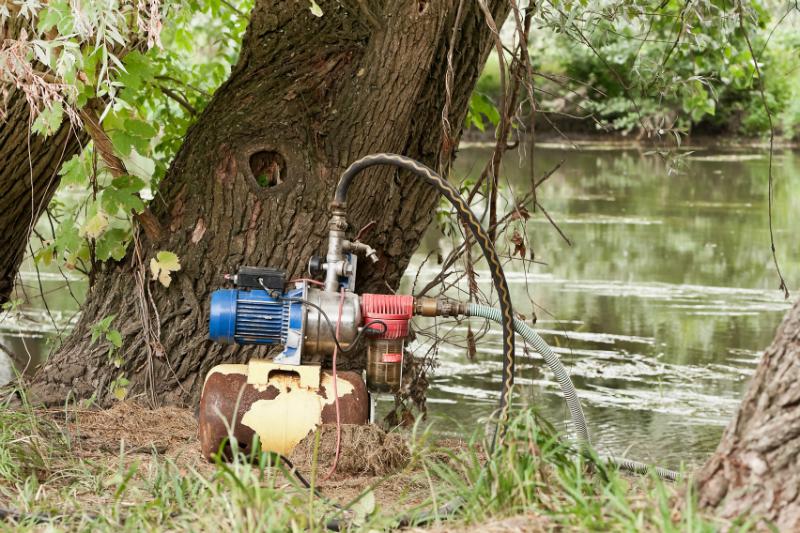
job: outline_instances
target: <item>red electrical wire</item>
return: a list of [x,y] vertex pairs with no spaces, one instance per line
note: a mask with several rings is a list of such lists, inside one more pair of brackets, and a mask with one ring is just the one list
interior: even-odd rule
[[[337,366],[338,344],[334,347],[332,362],[333,388],[334,401],[335,405],[336,423],[336,446],[334,460],[330,470],[321,481],[325,481],[329,479],[335,471],[338,463],[338,459],[340,455],[341,433],[340,410],[337,383]],[[335,337],[338,343],[340,334],[340,328],[343,309],[343,305],[345,296],[345,289],[341,287],[338,312],[338,316],[336,326]]]

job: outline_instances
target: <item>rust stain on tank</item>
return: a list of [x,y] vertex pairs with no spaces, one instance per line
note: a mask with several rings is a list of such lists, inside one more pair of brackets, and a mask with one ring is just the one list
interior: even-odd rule
[[[267,386],[248,383],[248,365],[221,365],[213,369],[207,377],[200,403],[200,422],[199,433],[203,455],[209,459],[220,450],[221,445],[229,435],[228,427],[232,428],[232,434],[236,439],[242,452],[248,453],[254,437],[258,433],[263,449],[288,454],[300,440],[320,424],[336,423],[335,408],[332,392],[333,379],[330,372],[321,370],[319,386],[315,388],[301,387],[299,376],[285,371],[270,372]],[[340,419],[343,424],[364,424],[368,422],[369,405],[366,388],[359,374],[352,372],[339,372],[337,383],[339,391]],[[222,450],[224,455],[229,455],[229,450]]]

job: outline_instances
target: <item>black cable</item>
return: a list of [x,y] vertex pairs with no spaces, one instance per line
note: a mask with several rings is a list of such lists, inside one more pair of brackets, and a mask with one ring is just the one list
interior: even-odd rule
[[310,483],[299,471],[289,458],[281,454],[276,454],[284,464],[288,467],[290,471],[306,489],[312,490],[315,496],[336,508],[341,510],[343,508],[339,504],[329,499],[322,494],[317,487],[312,487]]

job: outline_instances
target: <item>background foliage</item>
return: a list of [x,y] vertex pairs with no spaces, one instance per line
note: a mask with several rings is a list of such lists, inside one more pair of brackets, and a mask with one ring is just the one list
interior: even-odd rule
[[[745,37],[749,37],[761,71],[767,101],[779,134],[791,140],[800,136],[800,116],[797,103],[800,90],[800,24],[795,3],[753,1],[741,5],[723,1],[671,1],[663,2],[544,2],[537,13],[529,49],[536,72],[538,110],[549,112],[548,117],[563,129],[575,128],[647,136],[668,131],[756,136],[768,133],[769,125],[760,94],[754,60]],[[488,101],[499,102],[498,60],[492,57],[477,88],[483,99],[473,99],[473,110],[482,111]]]

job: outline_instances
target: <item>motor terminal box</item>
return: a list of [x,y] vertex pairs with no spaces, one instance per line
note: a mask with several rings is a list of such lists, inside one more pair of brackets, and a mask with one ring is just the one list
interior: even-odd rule
[[242,266],[239,269],[234,279],[234,283],[238,288],[253,289],[264,289],[275,290],[283,293],[286,286],[286,271],[278,269],[262,267]]

